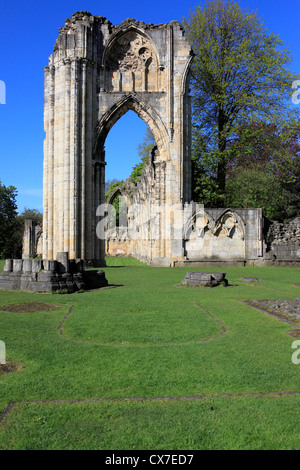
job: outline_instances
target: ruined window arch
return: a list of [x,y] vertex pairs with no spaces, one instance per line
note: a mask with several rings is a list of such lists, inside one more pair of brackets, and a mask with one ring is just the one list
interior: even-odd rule
[[131,174],[135,166],[139,165],[141,161],[141,157],[139,154],[139,147],[144,140],[145,139],[147,127],[145,122],[132,110],[128,110],[114,125],[110,130],[105,141],[105,181],[108,182],[125,181]]
[[[191,136],[190,101],[188,90],[188,80],[192,54],[191,46],[187,40],[182,25],[177,21],[156,25],[128,18],[119,24],[112,24],[108,19],[85,12],[76,12],[60,30],[54,49],[45,68],[44,143],[44,178],[43,257],[48,260],[56,259],[57,253],[68,252],[70,260],[80,258],[95,266],[105,266],[105,240],[98,236],[97,230],[105,201],[105,141],[110,130],[119,119],[130,110],[134,111],[151,130],[158,148],[151,156],[150,164],[145,166],[142,177],[130,194],[132,204],[141,203],[147,209],[158,203],[162,209],[168,204],[185,204],[191,200]],[[164,213],[160,216],[157,233],[134,240],[128,247],[130,254],[164,265],[184,257],[184,247],[175,240],[165,240],[163,236],[168,223]]]
[[163,75],[162,71],[159,66],[158,54],[152,41],[143,33],[137,29],[130,27],[130,28],[117,34],[113,37],[108,45],[104,54],[103,64],[105,76],[104,82],[106,91],[111,92],[149,92],[158,91],[161,87]]
[[145,123],[150,129],[154,137],[161,159],[167,160],[170,159],[168,148],[168,141],[167,130],[160,118],[151,106],[145,103],[136,96],[131,94],[124,97],[102,116],[96,127],[94,138],[94,158],[97,159],[103,152],[105,141],[109,132],[118,120],[130,110],[134,111]]

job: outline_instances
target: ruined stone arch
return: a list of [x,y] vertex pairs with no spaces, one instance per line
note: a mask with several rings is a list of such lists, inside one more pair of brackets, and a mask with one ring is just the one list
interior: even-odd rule
[[197,206],[185,223],[184,228],[184,233],[185,239],[188,239],[201,237],[203,238],[206,231],[210,231],[214,234],[215,226],[215,222],[213,218],[204,208],[204,207],[199,210],[197,210]]
[[131,203],[129,195],[124,191],[122,187],[117,187],[109,196],[107,200],[107,204],[111,204],[118,195],[122,196],[126,202],[127,208],[129,208]]
[[240,237],[243,241],[245,238],[245,223],[242,217],[235,211],[229,208],[227,208],[221,213],[215,223],[214,234],[220,235],[222,232],[226,237],[231,237],[236,230],[240,233]]
[[153,41],[145,31],[130,23],[127,27],[123,28],[113,35],[109,41],[104,52],[102,62],[102,69],[104,73],[103,81],[105,90],[112,92],[121,92],[125,91],[142,92],[158,91],[161,87],[163,75],[163,67],[159,68],[159,61],[157,49]]
[[[179,21],[156,25],[128,19],[116,26],[105,18],[85,12],[76,12],[60,30],[54,49],[45,68],[45,89],[44,126],[45,130],[43,195],[44,203],[43,234],[43,258],[49,260],[56,259],[57,253],[68,252],[70,260],[80,258],[94,265],[105,265],[105,242],[97,236],[97,226],[102,217],[100,207],[105,201],[105,138],[112,127],[129,109],[135,112],[150,128],[155,138],[158,150],[141,178],[141,184],[136,185],[132,199],[135,205],[139,200],[146,208],[158,204],[162,207],[167,204],[183,204],[191,200],[190,101],[186,84],[192,56],[192,51]],[[137,239],[130,248],[142,259],[155,264],[169,265],[173,259],[184,259],[184,246],[173,239],[162,239],[167,222],[163,211],[159,217],[156,238]]]
[[215,237],[226,236],[230,238],[236,230],[239,233],[241,240],[245,240],[245,222],[241,216],[235,211],[229,208],[222,210],[215,219],[204,207],[192,214],[185,224],[185,235],[186,239],[198,237],[204,237],[205,233],[208,232]]
[[152,107],[137,96],[132,94],[130,94],[125,96],[112,106],[101,118],[96,127],[95,131],[93,149],[94,157],[95,159],[97,155],[104,147],[106,138],[109,132],[119,119],[130,110],[135,112],[145,123],[150,128],[161,156],[164,156],[164,159],[169,160],[170,158],[170,153],[168,150],[168,135],[167,130],[159,115]]

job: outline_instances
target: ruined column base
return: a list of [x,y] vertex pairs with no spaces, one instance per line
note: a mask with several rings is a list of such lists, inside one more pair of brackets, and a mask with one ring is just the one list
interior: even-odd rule
[[9,290],[21,290],[27,292],[45,293],[49,292],[62,293],[73,293],[82,290],[86,290],[95,289],[107,286],[108,284],[103,271],[85,271],[84,260],[69,260],[66,253],[58,253],[58,260],[14,260],[10,259],[6,260],[4,270],[0,277],[0,289]]

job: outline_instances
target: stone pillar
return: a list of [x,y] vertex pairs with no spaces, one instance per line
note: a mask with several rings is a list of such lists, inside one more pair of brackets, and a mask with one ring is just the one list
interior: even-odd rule
[[70,258],[78,258],[78,228],[81,224],[79,218],[78,208],[79,188],[78,174],[79,164],[79,157],[78,152],[80,135],[79,126],[80,99],[79,92],[79,88],[78,84],[79,80],[80,65],[78,60],[73,60],[71,64],[71,102],[70,119],[71,123],[70,132],[70,151],[71,155],[70,164],[70,211],[69,220],[70,226],[69,249]]
[[45,78],[45,97],[44,118],[46,137],[44,144],[44,166],[43,170],[44,174],[43,189],[43,204],[44,208],[43,225],[43,256],[51,258],[53,257],[53,219],[54,215],[53,210],[53,194],[54,190],[53,185],[54,157],[54,114],[55,92],[55,67],[50,64],[49,66],[44,68]]
[[96,118],[93,111],[94,107],[94,90],[95,88],[94,67],[92,63],[88,61],[86,69],[86,104],[85,127],[85,142],[82,142],[82,146],[85,146],[85,179],[84,183],[85,189],[85,204],[82,209],[85,213],[84,253],[81,257],[90,263],[94,258],[94,248],[95,226],[96,219],[94,199],[95,195],[94,186],[94,166],[93,145],[94,129]]
[[23,261],[23,272],[25,273],[32,272],[32,260],[26,259],[24,260]]
[[58,254],[57,252],[57,257],[58,269],[60,273],[64,273],[64,272],[68,273],[69,271],[69,256],[68,252],[59,252]]
[[11,259],[6,259],[4,267],[4,272],[12,272],[13,270],[13,260]]
[[25,220],[23,237],[23,241],[22,258],[24,259],[33,258],[35,255],[35,223],[31,220]]
[[86,216],[86,153],[86,132],[87,96],[87,66],[88,62],[87,59],[82,59],[81,64],[82,71],[81,94],[82,98],[81,103],[81,162],[80,167],[81,173],[80,177],[81,181],[80,206],[80,217],[81,221],[80,234],[80,249],[78,255],[80,258],[85,259],[85,249],[86,227],[86,222],[85,224]]
[[13,261],[13,272],[21,272],[22,270],[23,264],[23,260],[15,259]]
[[69,224],[70,202],[70,96],[71,92],[70,88],[71,82],[71,70],[70,59],[68,58],[64,60],[65,68],[65,127],[64,150],[64,193],[63,197],[64,201],[64,213],[63,234],[64,238],[63,249],[64,251],[68,251],[69,247],[69,238],[70,230]]

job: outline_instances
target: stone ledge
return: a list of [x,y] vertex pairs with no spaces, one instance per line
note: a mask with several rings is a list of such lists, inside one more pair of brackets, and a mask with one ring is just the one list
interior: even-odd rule
[[217,267],[221,267],[225,266],[230,267],[234,267],[245,266],[248,262],[245,260],[199,260],[195,261],[191,260],[186,260],[176,261],[176,259],[173,263],[174,268],[175,267],[209,267],[213,266]]

